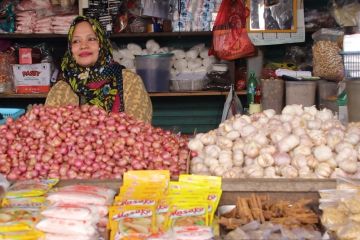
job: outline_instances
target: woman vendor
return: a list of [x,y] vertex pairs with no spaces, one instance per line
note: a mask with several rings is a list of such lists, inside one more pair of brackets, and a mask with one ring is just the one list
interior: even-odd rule
[[57,106],[71,104],[85,103],[99,106],[109,112],[124,112],[139,120],[151,122],[152,114],[152,107],[151,100],[144,86],[142,79],[136,74],[114,61],[112,54],[112,48],[110,42],[101,26],[96,20],[82,16],[78,16],[73,22],[69,30],[68,37],[68,48],[63,58],[61,66],[64,79],[56,83],[51,89],[46,100],[46,105]]

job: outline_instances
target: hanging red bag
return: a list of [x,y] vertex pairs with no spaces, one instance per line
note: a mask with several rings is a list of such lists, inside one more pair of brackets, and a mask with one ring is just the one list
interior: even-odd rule
[[213,31],[213,45],[209,52],[209,55],[216,55],[218,58],[226,60],[232,60],[253,55],[255,52],[255,48],[248,36],[246,29],[246,19],[249,14],[249,10],[246,7],[243,0],[223,0],[220,7],[219,11],[214,24]]

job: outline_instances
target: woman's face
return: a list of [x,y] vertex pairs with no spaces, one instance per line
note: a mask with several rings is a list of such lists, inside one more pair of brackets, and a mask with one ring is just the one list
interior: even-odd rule
[[76,63],[83,67],[88,67],[93,66],[96,62],[98,58],[99,54],[99,42],[97,37],[90,24],[84,21],[77,24],[74,29],[73,36],[71,42],[71,51]]

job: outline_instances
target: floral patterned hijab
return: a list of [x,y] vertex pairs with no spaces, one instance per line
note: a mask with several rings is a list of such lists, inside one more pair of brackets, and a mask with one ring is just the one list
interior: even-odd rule
[[[122,71],[124,67],[113,60],[111,45],[103,29],[100,25],[99,22],[93,19],[82,16],[78,16],[73,22],[69,30],[68,37],[68,48],[63,58],[61,66],[65,79],[76,93],[85,96],[87,103],[99,106],[109,112],[120,112],[124,111],[123,90],[123,86]],[[84,21],[88,22],[91,26],[98,38],[100,49],[98,59],[94,66],[88,67],[83,67],[77,64],[71,53],[71,44],[74,30],[76,25]]]

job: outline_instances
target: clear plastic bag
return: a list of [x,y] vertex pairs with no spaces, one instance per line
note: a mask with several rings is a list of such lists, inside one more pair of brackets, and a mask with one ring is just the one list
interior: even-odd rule
[[344,68],[342,58],[340,54],[342,48],[339,46],[339,42],[342,38],[343,32],[331,29],[321,29],[312,35],[312,37],[315,42],[312,48],[313,56],[313,75],[328,80],[339,81],[343,80],[344,76]]
[[222,118],[221,122],[226,121],[224,120],[228,119],[237,114],[242,114],[243,112],[243,107],[240,100],[235,91],[233,86],[232,84],[229,93],[225,102],[223,111]]

